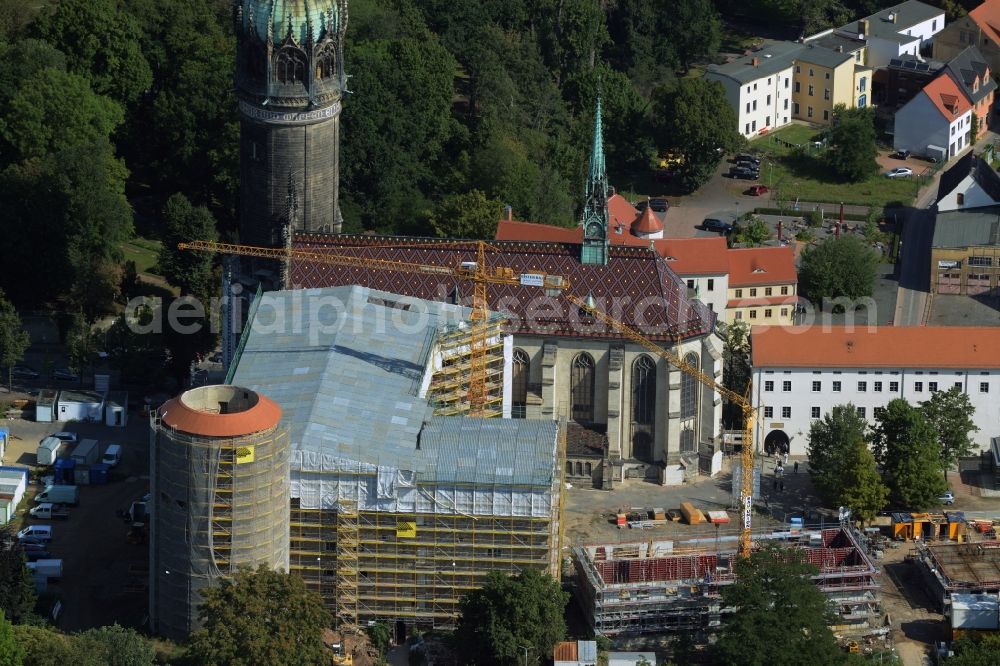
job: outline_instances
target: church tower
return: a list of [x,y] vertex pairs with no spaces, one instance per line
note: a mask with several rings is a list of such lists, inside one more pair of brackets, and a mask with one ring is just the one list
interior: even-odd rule
[[240,113],[240,242],[256,245],[284,246],[289,231],[316,231],[340,233],[342,221],[339,206],[339,126],[342,96],[346,81],[343,66],[343,44],[347,23],[347,0],[233,0],[237,51],[235,83]]
[[608,261],[608,227],[609,223],[608,204],[609,188],[606,175],[603,145],[601,100],[598,95],[596,106],[593,141],[585,193],[585,203],[582,220],[583,232],[583,241],[581,251],[581,263],[585,264],[606,265]]

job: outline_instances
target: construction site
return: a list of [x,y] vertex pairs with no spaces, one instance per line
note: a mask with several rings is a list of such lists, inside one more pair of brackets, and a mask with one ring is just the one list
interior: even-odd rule
[[[731,535],[682,541],[650,541],[579,546],[572,549],[576,576],[575,594],[594,633],[612,637],[679,631],[710,631],[721,626],[723,616],[733,610],[722,605],[721,589],[735,580],[734,565],[739,556],[736,537]],[[753,534],[753,541],[773,540],[802,551],[805,560],[820,569],[812,579],[836,608],[837,622],[832,629],[841,637],[856,637],[880,633],[884,616],[878,598],[880,572],[866,551],[864,537],[847,525],[834,528],[761,533]]]
[[914,560],[926,583],[928,592],[939,608],[944,609],[954,594],[988,594],[997,595],[1000,591],[1000,540],[959,543],[917,543],[917,552]]

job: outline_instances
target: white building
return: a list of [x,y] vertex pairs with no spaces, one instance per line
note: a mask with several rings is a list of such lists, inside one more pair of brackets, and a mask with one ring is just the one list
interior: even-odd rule
[[705,75],[707,79],[722,82],[727,99],[737,113],[738,129],[743,136],[749,138],[788,124],[792,118],[792,83],[794,58],[803,48],[801,44],[790,42],[773,42],[752,53],[722,65],[712,65]]
[[869,423],[874,423],[875,413],[893,399],[903,398],[915,405],[930,398],[934,392],[958,386],[968,395],[975,410],[973,421],[981,429],[972,436],[982,450],[988,450],[991,438],[1000,428],[1000,327],[863,327],[851,328],[814,326],[759,328],[752,329],[754,402],[759,411],[757,442],[765,453],[787,450],[794,455],[806,454],[811,424],[840,404],[852,403]]
[[908,150],[915,154],[946,160],[953,158],[971,144],[972,105],[953,79],[947,75],[941,75],[929,82],[924,89],[895,113],[894,146],[896,150]]
[[94,391],[63,390],[59,394],[57,404],[57,421],[95,421],[99,422],[103,420],[104,395]]
[[937,200],[938,213],[963,209],[987,207],[1000,204],[1000,175],[987,163],[970,152],[940,176]]
[[[876,13],[838,28],[834,32],[841,35],[866,41],[868,48],[866,64],[873,69],[886,67],[891,59],[905,54],[917,56],[923,46],[929,44],[933,36],[945,27],[945,14],[942,9],[914,0],[909,0],[898,5],[888,7]],[[809,38],[821,37],[823,33]]]

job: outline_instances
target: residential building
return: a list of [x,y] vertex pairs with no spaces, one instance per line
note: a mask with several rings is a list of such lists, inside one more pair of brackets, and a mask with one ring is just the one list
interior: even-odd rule
[[803,45],[791,42],[770,42],[760,49],[721,65],[711,65],[705,75],[705,79],[718,81],[723,85],[727,99],[736,112],[738,131],[745,137],[750,138],[785,125],[792,119],[792,95],[793,61]]
[[853,52],[827,48],[815,42],[808,42],[797,54],[793,72],[793,117],[817,124],[827,124],[831,121],[834,107],[840,103],[849,108],[868,106],[873,71],[857,60],[863,58],[864,48]]
[[759,413],[757,443],[767,454],[785,450],[796,456],[807,453],[810,426],[835,406],[850,403],[870,425],[879,411],[895,398],[904,398],[914,405],[926,400],[936,391],[958,386],[968,397],[975,410],[973,421],[981,430],[972,435],[977,446],[986,451],[1000,421],[1000,354],[1000,327],[856,327],[791,326],[752,329],[753,399]]
[[930,288],[932,293],[947,294],[964,294],[976,296],[1000,296],[1000,205],[986,207],[966,208],[937,213],[934,224],[934,232],[931,245]]
[[762,325],[783,326],[793,324],[796,306],[798,302],[797,287],[797,275],[794,250],[789,246],[734,249],[729,250],[729,286],[726,322],[743,321],[751,325]]
[[945,212],[963,209],[1000,205],[1000,174],[989,164],[972,152],[969,152],[943,173],[939,180],[936,208],[938,215]]
[[873,76],[879,106],[889,110],[899,109],[919,94],[928,83],[939,74],[944,67],[944,63],[933,60],[926,60],[921,57],[907,54],[890,60],[888,66],[875,71]]
[[[832,31],[833,33],[862,40],[867,44],[867,59],[865,64],[873,70],[886,67],[892,59],[907,54],[915,56],[920,54],[921,49],[929,45],[933,37],[945,28],[945,15],[944,10],[916,0],[907,0],[906,2],[886,8],[867,17],[851,22]],[[817,37],[824,36],[821,32]]]
[[895,115],[894,146],[896,150],[908,150],[914,154],[948,161],[970,144],[972,129],[972,105],[954,79],[948,75],[941,75],[928,83],[921,92],[900,109]]
[[968,47],[948,62],[944,71],[952,77],[972,106],[972,112],[975,120],[969,142],[974,143],[979,135],[986,129],[993,105],[997,84],[991,76],[991,68],[976,47]]
[[970,46],[975,46],[981,53],[991,70],[997,71],[1000,66],[1000,0],[986,0],[967,15],[957,18],[935,37],[933,45],[933,58],[941,60],[950,60]]

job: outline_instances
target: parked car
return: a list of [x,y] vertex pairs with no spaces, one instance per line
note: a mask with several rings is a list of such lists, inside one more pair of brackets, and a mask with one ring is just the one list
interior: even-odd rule
[[912,169],[905,167],[896,167],[886,172],[885,176],[889,178],[898,178],[909,177],[913,175]]
[[738,167],[732,167],[729,172],[732,178],[749,179],[755,180],[759,178],[759,171],[737,166]]
[[911,152],[906,149],[901,149],[897,151],[891,156],[897,159],[906,160],[910,156]]
[[56,438],[68,443],[74,444],[78,442],[78,435],[75,433],[67,431],[61,431],[53,434],[50,436]]
[[653,198],[649,200],[649,205],[651,209],[655,212],[666,212],[669,206],[669,202],[665,199],[659,198]]
[[52,378],[57,380],[70,381],[75,381],[79,379],[79,375],[68,368],[56,368],[52,373]]
[[41,559],[48,559],[51,555],[49,551],[45,550],[29,550],[24,552],[24,556],[28,562],[35,562]]
[[954,504],[955,499],[953,493],[949,490],[942,495],[938,498],[939,502],[940,502],[946,505],[950,505]]
[[751,196],[761,196],[767,194],[769,191],[769,187],[762,185],[754,185],[749,188],[745,193]]
[[36,540],[42,542],[46,542],[52,540],[52,527],[48,525],[32,525],[24,528],[19,531],[16,536],[19,541],[26,539]]
[[40,377],[40,374],[31,367],[22,365],[18,365],[11,368],[11,374],[13,378],[22,379],[36,379]]
[[747,154],[739,154],[735,156],[734,161],[738,164],[742,162],[746,163],[750,163],[754,165],[759,167],[761,161],[759,157],[753,155]]
[[723,234],[727,234],[732,231],[733,225],[717,218],[707,218],[703,221],[702,228],[708,231],[715,231]]

